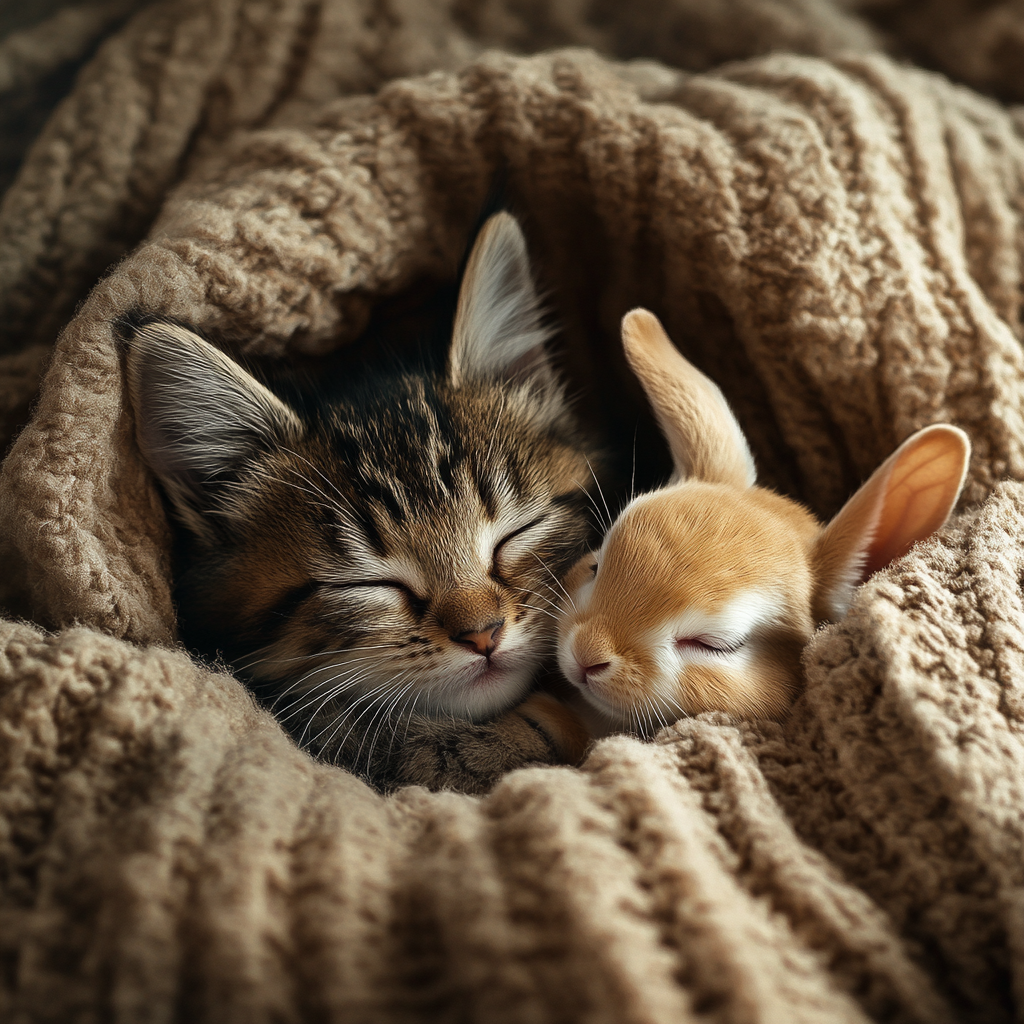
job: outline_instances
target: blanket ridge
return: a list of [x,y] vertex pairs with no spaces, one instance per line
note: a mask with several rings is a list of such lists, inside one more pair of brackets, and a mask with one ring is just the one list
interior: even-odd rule
[[[39,139],[0,208],[0,434],[10,443],[0,477],[0,1016],[9,1021],[378,1021],[1011,1022],[1024,1005],[1020,896],[1024,869],[1024,401],[1024,149],[1018,111],[890,55],[914,55],[1000,97],[1015,98],[1010,7],[890,0],[860,12],[819,2],[644,0],[625,6],[594,0],[388,0],[162,0],[144,7],[105,41]],[[176,643],[171,536],[161,498],[137,448],[114,324],[131,311],[171,315],[265,368],[322,367],[345,345],[364,355],[452,279],[471,221],[500,163],[562,327],[561,358],[588,427],[627,457],[636,437],[638,483],[653,486],[667,465],[657,431],[620,352],[617,321],[632,305],[653,308],[682,350],[723,387],[752,445],[764,480],[828,516],[899,441],[924,424],[947,420],[968,430],[975,450],[961,507],[944,530],[861,587],[846,619],[819,631],[804,654],[807,686],[784,722],[738,722],[714,713],[676,723],[648,744],[623,735],[598,742],[582,766],[515,771],[482,798],[410,787],[388,797],[300,752],[234,676],[194,661]],[[957,37],[940,41],[919,24],[923,9]]]

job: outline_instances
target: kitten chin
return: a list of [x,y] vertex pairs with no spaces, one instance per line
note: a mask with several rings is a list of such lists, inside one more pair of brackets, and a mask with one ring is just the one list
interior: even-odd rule
[[183,636],[202,652],[226,657],[244,674],[304,747],[336,762],[394,777],[393,752],[424,730],[424,720],[484,721],[521,700],[553,650],[555,615],[564,592],[560,582],[591,539],[587,513],[593,458],[579,434],[544,350],[545,332],[519,225],[506,213],[490,218],[472,250],[460,292],[446,370],[383,375],[310,412],[292,408],[221,352],[183,326],[157,320],[135,327],[126,365],[140,446],[165,491],[181,534],[181,567],[176,586]]

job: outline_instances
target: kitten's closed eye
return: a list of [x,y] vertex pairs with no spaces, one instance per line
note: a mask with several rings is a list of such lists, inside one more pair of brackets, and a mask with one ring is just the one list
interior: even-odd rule
[[501,576],[503,562],[506,564],[527,554],[532,550],[534,538],[527,535],[545,521],[546,516],[540,516],[503,536],[495,546],[492,553],[492,572]]
[[395,580],[385,579],[383,580],[360,580],[340,582],[330,581],[325,581],[321,585],[337,590],[366,590],[385,591],[405,599],[413,613],[419,618],[425,613],[429,603],[427,599],[421,596],[405,583]]
[[340,590],[347,590],[365,588],[379,588],[394,591],[405,596],[415,603],[420,604],[425,603],[425,599],[421,597],[408,585],[400,581],[388,579],[369,579],[371,580],[333,581],[322,581],[322,585]]
[[494,550],[495,559],[499,554],[509,543],[518,538],[530,530],[544,522],[545,516],[540,516],[507,534],[499,541]]

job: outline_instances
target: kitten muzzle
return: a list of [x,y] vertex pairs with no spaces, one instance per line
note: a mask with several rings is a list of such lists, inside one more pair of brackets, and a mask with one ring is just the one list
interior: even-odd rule
[[504,618],[488,624],[477,630],[468,630],[451,637],[453,642],[489,659],[498,646],[505,623]]

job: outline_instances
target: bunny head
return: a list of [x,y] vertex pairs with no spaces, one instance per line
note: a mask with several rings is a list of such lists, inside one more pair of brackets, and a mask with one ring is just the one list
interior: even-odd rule
[[609,530],[600,548],[579,561],[565,581],[569,600],[559,623],[558,654],[562,673],[580,690],[595,733],[624,729],[647,733],[682,716],[715,709],[749,717],[775,717],[786,710],[800,684],[800,654],[818,622],[842,617],[858,584],[943,525],[961,492],[970,450],[966,435],[954,426],[934,425],[915,433],[891,455],[826,527],[794,501],[757,486],[754,463],[744,435],[718,387],[677,352],[654,314],[640,308],[627,314],[622,325],[625,354],[646,393],[671,450],[676,472],[666,488],[632,499]]

